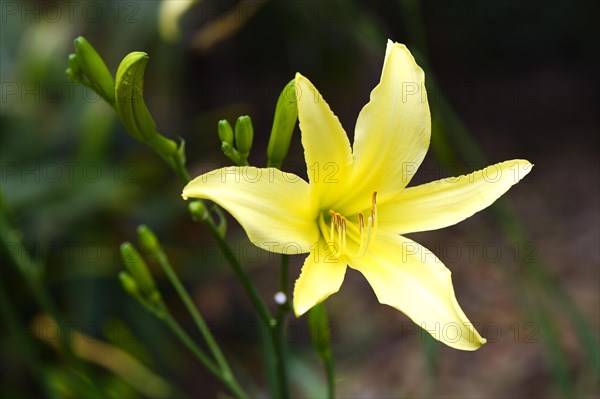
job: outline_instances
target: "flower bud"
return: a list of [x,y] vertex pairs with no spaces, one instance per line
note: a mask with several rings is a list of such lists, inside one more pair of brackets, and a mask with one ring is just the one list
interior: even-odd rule
[[159,291],[155,290],[149,293],[145,294],[142,293],[136,280],[131,274],[126,271],[121,271],[118,276],[121,285],[126,292],[134,298],[148,310],[161,319],[164,314],[165,306]]
[[[155,125],[147,110],[141,115],[134,115],[134,106],[137,105],[139,110],[139,104],[143,102],[143,80],[145,68],[149,58],[147,54],[142,52],[131,52],[121,62],[118,68],[115,88],[116,110],[125,128],[130,135],[140,142],[145,142],[157,134],[155,129]],[[143,123],[147,130],[141,130],[138,121]]]
[[154,280],[145,262],[131,243],[127,242],[121,244],[120,251],[126,269],[135,282],[139,292],[143,297],[148,298],[152,295],[156,288]]
[[121,271],[118,276],[118,277],[123,288],[127,293],[139,300],[141,298],[137,283],[133,277],[129,273],[125,271]]
[[188,206],[188,209],[193,220],[196,221],[202,221],[206,220],[208,216],[208,212],[203,202],[198,200],[194,200],[196,201],[191,201]]
[[235,128],[235,146],[241,157],[243,161],[246,161],[251,149],[253,141],[253,137],[254,133],[251,118],[246,115],[239,117],[236,123]]
[[293,79],[285,86],[278,99],[276,106],[273,124],[267,150],[267,166],[270,167],[280,168],[283,161],[287,155],[291,139],[298,116],[297,103],[295,88],[295,82]]
[[231,126],[227,120],[223,119],[218,122],[218,135],[221,141],[226,143],[232,146],[233,145],[234,137],[233,131]]
[[156,124],[145,103],[143,96],[143,83],[145,69],[149,60],[148,54],[141,52],[132,52],[123,59],[118,68],[115,89],[116,109],[119,116],[128,133],[137,140],[147,144],[162,156],[167,159],[173,157],[177,152],[177,144],[173,141],[161,135],[157,132]]
[[84,77],[78,62],[76,54],[70,54],[68,57],[68,67],[65,72],[68,77],[72,80],[76,82],[83,82],[86,78]]
[[137,230],[139,243],[143,250],[149,253],[152,253],[161,247],[156,236],[152,230],[145,225],[140,225]]
[[100,95],[111,104],[114,103],[114,89],[115,83],[112,76],[103,60],[91,44],[84,38],[80,36],[74,40],[76,60],[81,70],[85,75],[89,81],[89,85]]

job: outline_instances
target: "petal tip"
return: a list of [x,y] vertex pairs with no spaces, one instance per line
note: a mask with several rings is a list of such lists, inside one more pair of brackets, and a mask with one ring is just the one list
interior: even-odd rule
[[467,350],[474,351],[479,349],[484,345],[487,343],[487,339],[483,338],[484,337],[479,337],[479,340],[473,343],[473,346],[465,350]]
[[[457,342],[453,341],[449,341],[442,339],[439,340],[445,344],[456,349],[466,351],[474,351],[479,349],[488,342],[487,340],[479,335],[477,331],[474,330],[469,332],[470,339],[466,340],[461,340]],[[470,335],[474,333],[474,336]]]
[[191,183],[188,183],[182,190],[181,195],[184,200],[187,200],[193,194],[189,191],[191,191],[190,186]]
[[294,299],[293,306],[293,308],[294,314],[296,318],[299,318],[306,313],[309,309],[307,309],[304,307],[300,307]]
[[304,81],[309,80],[306,77],[299,72],[296,72],[295,76],[295,80],[296,82],[300,81]]
[[530,173],[534,165],[534,164],[527,160],[523,159],[518,159],[516,160],[515,160],[513,165],[516,164],[518,169],[517,180],[515,183],[519,181],[524,178],[524,177]]

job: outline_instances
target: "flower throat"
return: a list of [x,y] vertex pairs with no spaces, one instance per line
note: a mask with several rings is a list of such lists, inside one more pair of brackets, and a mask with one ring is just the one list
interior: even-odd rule
[[377,213],[376,200],[377,192],[374,190],[371,200],[371,208],[366,221],[363,212],[358,212],[356,221],[352,221],[340,213],[330,209],[328,213],[324,212],[320,214],[318,222],[322,235],[334,251],[333,256],[338,257],[343,255],[347,255],[354,258],[363,256],[367,251],[371,242],[375,237],[377,226]]

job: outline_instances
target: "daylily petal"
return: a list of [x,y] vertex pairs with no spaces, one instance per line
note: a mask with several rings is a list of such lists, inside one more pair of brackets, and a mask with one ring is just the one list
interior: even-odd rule
[[325,207],[336,200],[340,194],[340,184],[347,184],[342,176],[346,173],[352,162],[351,148],[347,135],[338,119],[313,84],[298,72],[295,78],[298,109],[299,126],[301,131],[301,139],[304,150],[307,167],[308,178],[319,201]]
[[467,318],[457,302],[451,280],[451,273],[435,255],[420,245],[406,238],[378,230],[376,239],[371,245],[367,254],[362,257],[349,260],[349,266],[359,270],[366,278],[373,289],[380,303],[389,305],[403,312],[436,339],[452,347],[463,350],[475,350],[486,342],[474,328]]
[[[370,102],[361,110],[356,124],[353,151],[354,156],[353,189],[360,193],[378,191],[378,199],[384,201],[406,186],[423,160],[429,146],[431,129],[430,112],[424,82],[424,72],[416,63],[412,55],[404,45],[388,41],[386,55],[380,82],[371,93]],[[358,209],[349,210],[349,213],[359,210],[365,200],[361,197],[356,198],[359,202]]]
[[470,174],[457,177],[448,178],[417,186],[404,189],[398,196],[385,203],[380,202],[378,207],[380,228],[393,231],[399,234],[432,230],[453,225],[471,216],[477,212],[489,206],[515,184],[531,171],[533,165],[525,160],[511,160],[496,164]]
[[210,199],[228,211],[242,226],[254,244],[272,252],[294,254],[309,252],[311,245],[318,241],[319,233],[316,221],[316,208],[311,200],[309,184],[298,176],[272,168],[238,167],[226,167],[209,172],[194,179],[184,189],[182,195],[184,199],[191,198]]
[[322,239],[318,242],[318,247],[314,248],[306,259],[299,277],[295,283],[293,298],[294,312],[298,318],[314,306],[338,291],[343,281],[346,270],[346,263],[340,259],[332,256],[329,250],[330,246]]

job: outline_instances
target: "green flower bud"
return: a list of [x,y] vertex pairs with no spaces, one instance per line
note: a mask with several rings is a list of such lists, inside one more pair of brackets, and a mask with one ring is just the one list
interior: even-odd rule
[[134,279],[129,273],[125,271],[121,271],[118,276],[118,277],[123,288],[127,293],[139,300],[141,298],[137,283]]
[[156,236],[152,230],[145,225],[140,225],[137,230],[139,243],[143,250],[149,253],[154,253],[161,247]]
[[152,297],[151,296],[156,289],[154,280],[145,262],[131,243],[127,242],[121,244],[120,250],[122,259],[128,272],[135,282],[140,295],[146,298]]
[[253,137],[254,133],[251,119],[249,116],[245,115],[238,118],[235,127],[235,144],[236,148],[240,155],[243,161],[246,161],[251,149],[253,141]]
[[143,96],[143,81],[145,69],[149,59],[148,54],[141,52],[131,52],[121,62],[118,68],[115,90],[116,98],[116,108],[125,126],[134,136],[138,140],[144,142],[153,137],[157,134],[155,123],[144,103]]
[[72,80],[76,82],[83,82],[87,79],[83,75],[75,54],[70,54],[68,57],[68,67],[65,72],[68,77]]
[[[150,119],[144,121],[145,126],[151,128],[145,131],[141,131],[138,125],[137,119],[142,119],[141,115],[136,119],[134,112],[134,105],[143,102],[143,79],[145,68],[149,58],[147,54],[142,52],[132,52],[123,59],[118,68],[115,88],[116,110],[123,124],[130,135],[140,142],[145,142],[156,134],[154,121]],[[148,117],[149,113],[144,112],[143,116]]]
[[221,145],[221,149],[225,156],[226,156],[235,164],[239,166],[245,164],[246,162],[242,160],[239,153],[233,146],[226,142],[222,142]]
[[223,119],[218,122],[218,135],[221,141],[226,143],[232,146],[233,145],[234,137],[233,131],[231,126],[227,120]]
[[141,52],[132,52],[123,59],[118,68],[115,88],[116,108],[118,114],[122,122],[129,134],[137,140],[150,146],[162,156],[168,159],[177,153],[177,145],[174,141],[164,137],[158,133],[155,122],[147,107],[143,98],[143,82],[145,69],[149,60],[148,54]]
[[140,292],[139,286],[134,277],[126,271],[121,271],[118,276],[120,283],[125,291],[139,302],[148,310],[161,318],[164,314],[164,302],[162,301],[162,297],[159,291],[155,290],[145,295]]
[[74,40],[76,59],[79,67],[85,75],[89,81],[89,85],[100,95],[111,104],[114,103],[114,89],[115,83],[112,76],[103,60],[91,44],[83,37],[79,36]]
[[295,82],[293,79],[285,86],[278,99],[276,106],[273,124],[267,150],[267,167],[274,167],[279,169],[288,152],[291,139],[298,116],[297,103],[295,88]]
[[191,216],[194,221],[203,221],[207,219],[208,217],[208,212],[205,206],[202,201],[198,200],[196,200],[189,203],[188,208],[189,211]]

